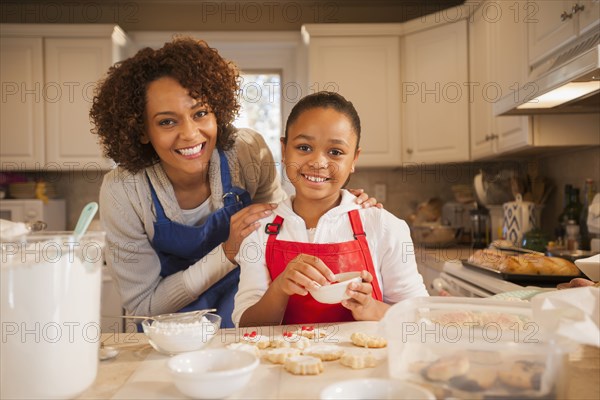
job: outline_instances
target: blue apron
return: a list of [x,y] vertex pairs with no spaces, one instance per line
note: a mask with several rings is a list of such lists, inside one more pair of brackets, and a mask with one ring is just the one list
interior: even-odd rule
[[[161,276],[165,277],[188,268],[228,239],[231,216],[251,203],[250,194],[244,189],[232,186],[229,167],[225,155],[219,151],[224,207],[212,213],[201,226],[188,226],[168,219],[152,185],[149,181],[153,203],[157,214],[154,226],[155,233],[152,241],[152,245],[159,257],[161,265]],[[231,319],[234,303],[234,297],[238,289],[239,275],[239,266],[233,270],[203,293],[194,301],[179,311],[189,311],[210,308],[216,308],[218,313],[222,318],[222,327],[227,328],[235,327]]]

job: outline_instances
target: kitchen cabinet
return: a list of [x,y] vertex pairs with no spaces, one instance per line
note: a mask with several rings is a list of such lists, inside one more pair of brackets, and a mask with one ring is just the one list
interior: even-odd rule
[[468,81],[467,54],[467,24],[465,19],[456,22],[434,27],[430,29],[409,34],[404,37],[401,100],[403,127],[403,161],[425,163],[468,161],[469,157],[469,128],[468,91],[466,85]]
[[[96,83],[113,63],[124,57],[128,41],[123,31],[115,25],[3,24],[2,29],[2,46],[0,50],[2,61],[2,87],[14,87],[16,92],[4,91],[7,100],[2,107],[2,125],[0,133],[2,169],[31,169],[50,168],[56,170],[85,170],[111,167],[111,162],[103,157],[97,137],[90,132],[92,126],[88,116]],[[14,134],[25,131],[23,136]]]
[[0,109],[0,155],[3,170],[5,163],[32,166],[44,159],[45,138],[44,131],[44,105],[41,100],[41,88],[39,88],[44,76],[43,67],[43,42],[41,38],[9,38],[2,36],[0,40],[0,78],[2,82],[2,105]]
[[523,17],[528,26],[529,36],[529,66],[535,66],[578,37],[597,28],[599,24],[600,6],[600,0],[571,0],[567,1],[527,1],[521,9],[524,13]]
[[526,37],[528,33],[528,22],[522,14],[518,19],[516,10],[524,11],[532,3],[527,1],[513,2],[497,2],[492,1],[484,3],[472,13],[469,24],[469,56],[471,91],[470,90],[471,156],[472,161],[510,154],[540,152],[550,148],[600,144],[600,137],[598,133],[598,115],[592,114],[568,115],[513,116],[494,116],[492,108],[494,103],[504,96],[516,93],[516,89],[527,84],[528,78]]
[[492,108],[495,101],[511,93],[515,93],[517,88],[525,84],[528,76],[527,63],[527,49],[526,45],[527,27],[520,12],[527,9],[528,2],[484,2],[473,14],[469,24],[469,52],[470,90],[469,95],[470,111],[470,131],[471,159],[475,160],[510,151],[531,144],[532,136],[531,126],[529,116],[506,116],[494,117]]
[[359,29],[351,36],[320,36],[311,34],[310,26],[306,31],[311,36],[308,48],[308,70],[309,94],[323,89],[337,92],[353,103],[361,119],[361,152],[359,162],[360,167],[378,166],[398,166],[401,162],[400,128],[399,79],[400,62],[399,55],[399,37],[390,35],[384,36],[361,36]]

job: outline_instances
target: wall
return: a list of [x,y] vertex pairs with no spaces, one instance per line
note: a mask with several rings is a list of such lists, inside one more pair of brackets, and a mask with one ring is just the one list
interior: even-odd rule
[[[348,185],[351,188],[361,188],[371,195],[375,194],[375,184],[382,183],[386,185],[387,194],[384,207],[398,217],[404,219],[414,211],[419,203],[433,197],[439,197],[445,201],[455,201],[451,186],[458,184],[471,184],[475,175],[482,169],[490,171],[508,168],[525,172],[528,162],[538,161],[540,168],[540,174],[548,179],[555,187],[542,212],[542,228],[548,235],[553,235],[563,206],[563,189],[565,184],[569,183],[581,189],[586,178],[592,178],[600,188],[600,147],[592,147],[587,149],[556,153],[527,160],[517,160],[497,162],[452,164],[438,164],[428,165],[408,164],[400,168],[360,168],[360,162]],[[55,184],[60,195],[67,200],[67,229],[73,229],[84,205],[91,201],[97,201],[104,171],[82,171],[26,173],[32,179],[44,179]]]
[[540,167],[555,186],[555,190],[547,203],[542,215],[542,226],[544,230],[549,233],[553,233],[558,224],[558,218],[563,209],[564,194],[564,185],[571,184],[575,187],[580,189],[581,194],[579,199],[583,202],[583,191],[584,183],[587,178],[593,179],[596,185],[597,190],[600,189],[600,147],[594,147],[589,149],[564,152],[543,157],[539,157]]

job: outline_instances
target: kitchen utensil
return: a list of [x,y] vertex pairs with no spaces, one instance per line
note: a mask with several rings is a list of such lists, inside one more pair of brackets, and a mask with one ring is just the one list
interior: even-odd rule
[[481,205],[487,205],[487,197],[486,192],[483,181],[483,172],[481,171],[475,176],[474,181],[474,187],[478,202]]
[[197,318],[202,316],[207,313],[213,313],[217,311],[217,309],[206,309],[202,310],[198,310],[180,313],[164,314],[159,315],[155,316],[141,316],[131,315],[109,316],[102,316],[108,318],[120,318],[139,319],[150,320],[171,321],[176,320],[181,321],[185,320],[189,318]]
[[93,383],[97,374],[100,333],[100,309],[104,239],[104,232],[88,232],[75,241],[70,232],[39,232],[26,235],[23,240],[2,243],[0,250],[2,265],[0,269],[0,306],[3,331],[3,339],[0,343],[0,398],[75,398]]
[[360,272],[348,272],[335,275],[335,283],[322,286],[316,289],[313,289],[309,291],[315,300],[321,303],[330,304],[334,304],[339,303],[348,297],[345,292],[349,284],[363,281],[360,277]]
[[211,313],[205,313],[200,317],[197,316],[193,318],[187,316],[183,319],[173,318],[172,314],[164,314],[160,319],[157,315],[153,320],[145,319],[141,324],[144,332],[148,338],[151,346],[160,353],[170,355],[199,350],[205,346],[215,336],[221,325],[221,316]]
[[74,232],[74,237],[78,240],[87,230],[98,209],[98,204],[95,202],[89,202],[83,209],[77,222]]
[[520,195],[517,195],[516,201],[504,203],[503,206],[504,215],[503,220],[503,237],[511,242],[516,246],[521,246],[523,235],[531,229],[538,226],[538,222],[536,218],[535,207],[535,203],[524,201]]
[[559,283],[569,282],[571,280],[575,278],[581,277],[581,275],[543,275],[521,274],[516,274],[508,273],[489,267],[470,262],[466,260],[462,260],[462,263],[465,267],[482,272],[488,273],[490,275],[495,276],[506,281],[522,285],[549,285],[547,284],[555,285]]
[[210,349],[182,354],[172,357],[166,364],[176,387],[184,394],[196,399],[212,399],[228,397],[244,388],[250,381],[254,371],[260,364],[259,359],[254,355],[244,351],[229,349]]
[[476,249],[485,248],[490,242],[490,221],[489,210],[485,208],[478,208],[470,211],[469,213],[471,221],[471,233],[472,247]]

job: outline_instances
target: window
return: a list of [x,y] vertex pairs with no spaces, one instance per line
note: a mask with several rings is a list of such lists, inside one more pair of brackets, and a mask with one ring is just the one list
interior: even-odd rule
[[241,73],[242,80],[240,84],[240,103],[241,107],[238,118],[234,121],[234,125],[239,128],[246,127],[250,128],[260,133],[264,138],[273,155],[273,158],[277,165],[277,169],[281,172],[281,152],[280,137],[282,133],[281,80],[281,74],[277,72],[257,71]]

